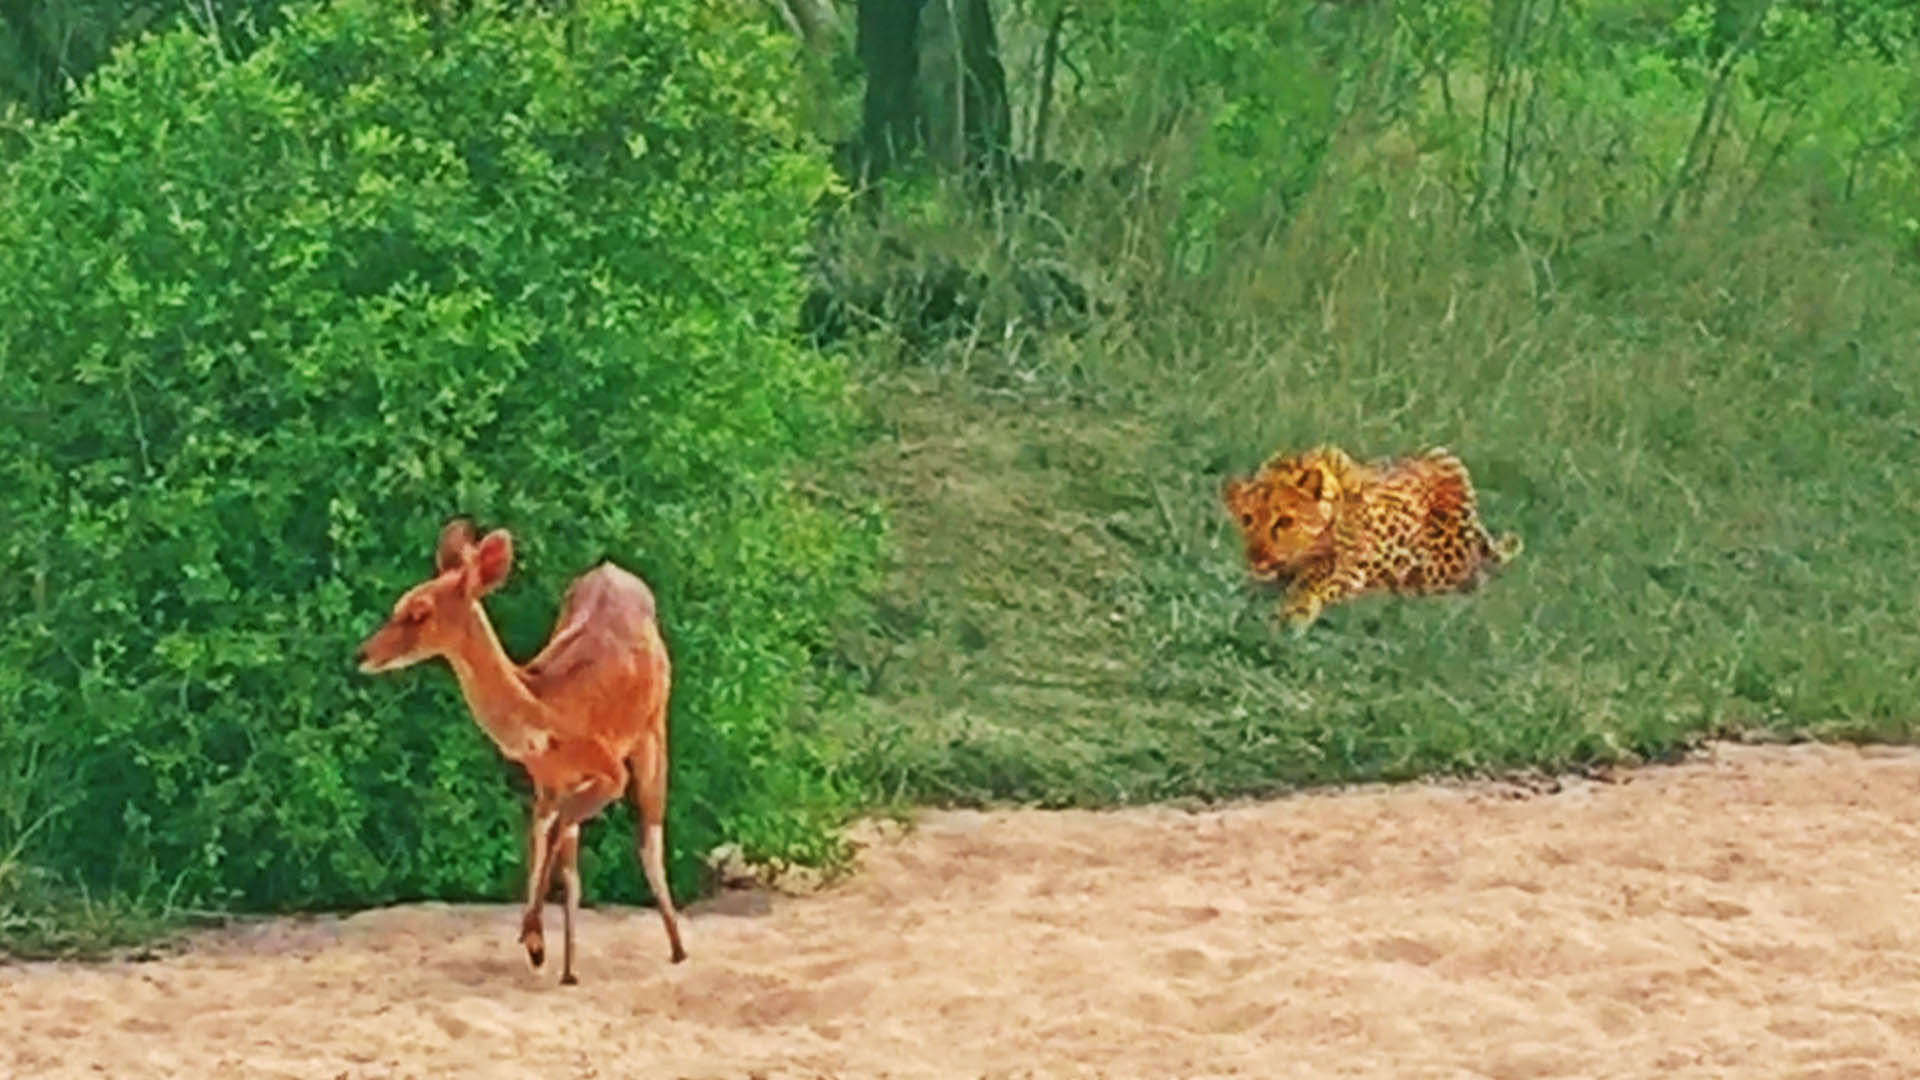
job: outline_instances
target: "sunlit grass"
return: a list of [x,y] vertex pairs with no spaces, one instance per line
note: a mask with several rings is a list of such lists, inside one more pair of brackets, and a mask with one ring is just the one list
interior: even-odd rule
[[[1002,281],[1021,258],[1062,258],[1095,297],[1095,309],[1071,334],[1022,321],[1017,303],[988,307],[974,333],[927,352],[877,334],[861,343],[870,402],[883,423],[860,483],[893,506],[900,560],[873,619],[843,640],[842,654],[871,680],[870,710],[837,734],[844,763],[893,798],[965,803],[1009,798],[1051,805],[1250,795],[1332,781],[1591,765],[1664,758],[1714,732],[1897,740],[1911,735],[1920,697],[1920,612],[1915,611],[1914,476],[1920,464],[1920,278],[1887,247],[1818,230],[1792,196],[1544,248],[1435,214],[1408,185],[1395,186],[1366,222],[1330,213],[1248,241],[1206,279],[1182,281],[1075,235],[1122,236],[1091,197],[1036,224],[1005,214],[942,236],[946,249]],[[1273,449],[1325,440],[1371,458],[1448,444],[1471,465],[1490,529],[1521,532],[1527,552],[1473,596],[1426,599],[1369,598],[1336,607],[1299,643],[1276,630],[1273,594],[1245,580],[1236,539],[1214,500],[1220,474],[1250,468]]]

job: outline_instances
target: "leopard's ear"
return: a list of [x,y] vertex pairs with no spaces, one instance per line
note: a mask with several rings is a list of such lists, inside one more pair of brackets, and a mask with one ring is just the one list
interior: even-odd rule
[[1227,476],[1222,478],[1219,487],[1219,496],[1224,505],[1230,508],[1236,506],[1243,498],[1247,485],[1241,478],[1234,476]]
[[1324,499],[1328,486],[1328,471],[1323,465],[1313,464],[1303,469],[1299,477],[1298,486],[1309,498],[1318,501]]

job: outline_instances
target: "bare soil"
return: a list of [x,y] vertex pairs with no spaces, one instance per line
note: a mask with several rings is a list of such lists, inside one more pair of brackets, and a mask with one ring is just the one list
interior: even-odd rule
[[518,917],[510,906],[412,905],[342,917],[275,920],[209,932],[162,961],[0,966],[0,1075],[12,1077],[1204,1077],[1886,1077],[1920,1074],[1920,756],[1914,749],[1721,746],[1684,765],[1526,787],[1504,784],[1416,785],[1316,794],[1195,813],[1181,811],[928,813],[910,831],[870,829],[857,874],[808,896],[744,889],[692,906],[684,925],[691,960],[674,967],[653,911],[621,908],[586,913],[579,987],[559,987],[554,969],[531,974],[514,943]]

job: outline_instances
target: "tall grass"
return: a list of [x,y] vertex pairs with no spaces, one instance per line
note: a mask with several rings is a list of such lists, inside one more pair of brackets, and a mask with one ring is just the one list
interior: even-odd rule
[[[1271,169],[1289,197],[1228,199],[1194,178],[1228,163],[1215,139],[1220,110],[1134,95],[1123,122],[1078,127],[1080,164],[1134,163],[1064,192],[970,209],[929,180],[899,184],[879,220],[849,220],[835,236],[844,265],[870,266],[906,246],[957,260],[994,282],[972,322],[932,349],[893,326],[856,345],[882,428],[860,484],[896,508],[897,566],[868,623],[846,633],[841,654],[868,682],[871,709],[838,733],[843,765],[900,799],[1088,804],[1268,793],[1308,783],[1656,760],[1713,733],[1893,739],[1910,736],[1920,700],[1915,471],[1920,462],[1920,274],[1899,230],[1884,226],[1898,191],[1847,186],[1829,153],[1839,127],[1785,136],[1750,83],[1714,89],[1718,58],[1679,68],[1646,49],[1600,71],[1536,50],[1523,79],[1459,64],[1441,103],[1433,77],[1416,81],[1393,109],[1358,77],[1345,105],[1287,122],[1321,123],[1323,154],[1307,168]],[[1368,457],[1448,444],[1472,466],[1490,528],[1521,532],[1527,552],[1474,596],[1427,599],[1369,598],[1335,608],[1299,643],[1276,631],[1273,593],[1251,586],[1215,492],[1222,473],[1252,468],[1270,450],[1328,440]],[[1060,266],[1091,293],[1090,314],[1072,325],[1039,325],[1012,283],[1036,265]],[[1179,81],[1149,64],[1113,81],[1161,88]],[[1708,95],[1722,95],[1707,151],[1695,136]],[[1495,126],[1493,162],[1472,122],[1484,106]],[[1881,164],[1911,176],[1911,137]],[[1212,199],[1213,231],[1194,232],[1195,199]]]
[[81,882],[68,880],[22,857],[32,836],[69,807],[47,801],[47,793],[61,791],[59,782],[45,773],[43,759],[32,743],[21,754],[0,761],[0,958],[29,959],[97,955],[126,949],[143,955],[201,914],[180,909],[160,890],[148,887],[133,894],[117,893],[96,896]]

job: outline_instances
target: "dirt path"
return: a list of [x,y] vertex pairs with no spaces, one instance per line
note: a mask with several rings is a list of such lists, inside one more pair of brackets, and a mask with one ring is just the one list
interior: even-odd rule
[[511,909],[416,905],[337,919],[274,922],[208,935],[190,953],[150,964],[0,966],[0,1075],[11,1077],[1143,1077],[1885,1077],[1920,1075],[1920,753],[1906,750],[1718,747],[1705,760],[1521,799],[1499,786],[1420,786],[1309,796],[1198,814],[1166,810],[930,814],[913,834],[875,841],[855,878],[811,897],[732,892],[688,912],[689,963],[673,969],[650,909],[587,914],[580,987],[564,990],[523,967]]

